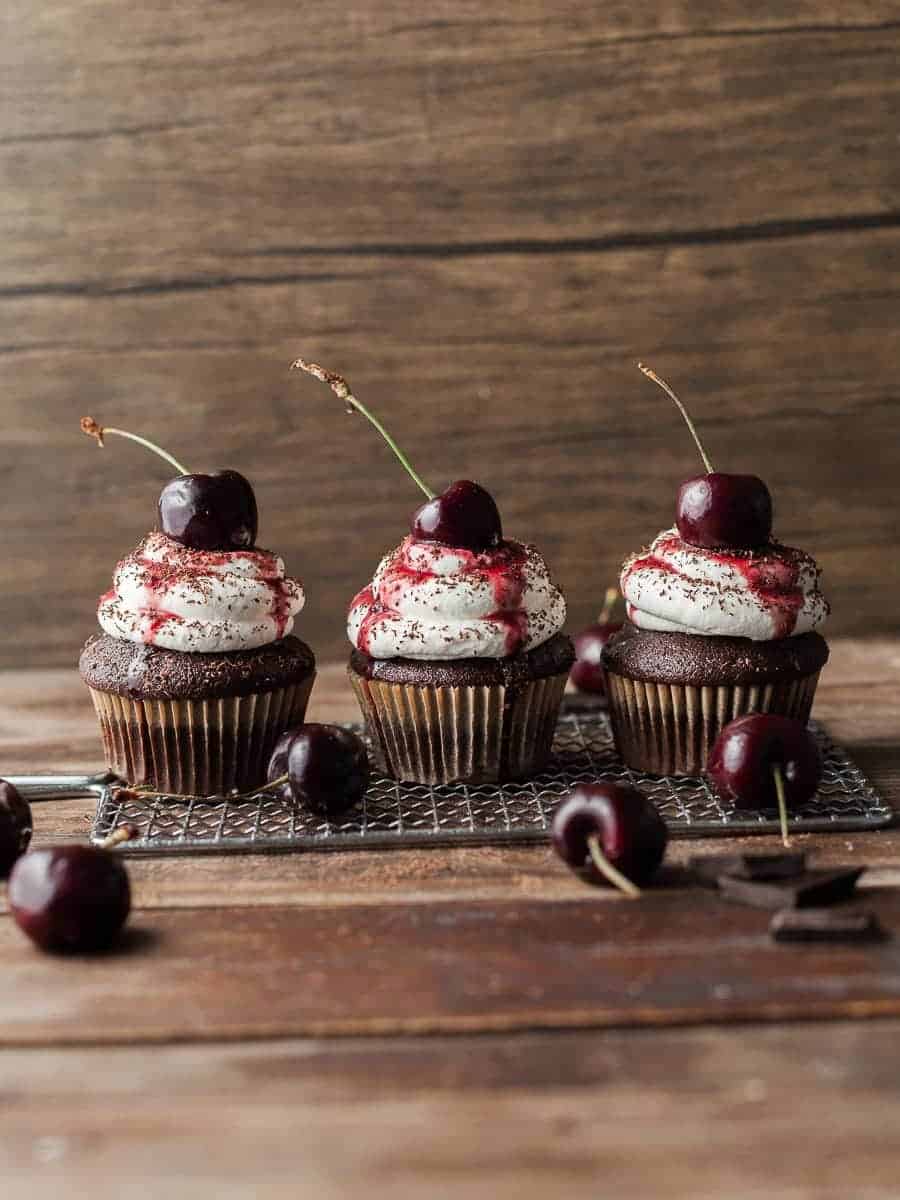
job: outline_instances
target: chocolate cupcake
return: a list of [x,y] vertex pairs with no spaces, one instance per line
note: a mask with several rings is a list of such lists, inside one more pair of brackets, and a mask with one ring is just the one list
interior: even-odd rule
[[309,647],[291,635],[259,648],[228,653],[190,653],[132,642],[104,634],[88,639],[80,659],[80,674],[90,689],[100,723],[108,766],[123,778],[177,794],[215,795],[262,785],[273,746],[282,730],[302,722],[315,674],[315,658]]
[[[700,775],[714,741],[724,724],[747,712],[769,712],[808,721],[820,671],[828,657],[828,647],[818,632],[830,610],[819,586],[820,571],[812,556],[772,540],[772,503],[766,484],[756,476],[719,474],[711,470],[684,482],[679,490],[676,527],[660,533],[650,547],[625,561],[620,580],[628,621],[603,650],[612,727],[620,757],[634,769],[664,775]],[[645,372],[674,397],[669,387],[644,368]]]
[[729,721],[748,712],[775,712],[805,722],[809,716],[820,670],[829,657],[826,641],[815,631],[784,639],[762,642],[736,637],[645,631],[629,621],[604,649],[611,716],[617,747],[623,760],[637,770],[670,775],[700,775],[719,730]]
[[395,778],[425,783],[481,783],[526,778],[540,771],[550,755],[566,675],[575,656],[570,639],[559,632],[536,648],[495,658],[466,658],[458,660],[418,660],[410,658],[376,658],[355,649],[350,656],[350,679],[374,743],[380,768]]
[[[88,640],[80,657],[80,672],[90,691],[100,724],[108,768],[130,783],[173,794],[210,795],[249,790],[265,783],[268,760],[282,731],[302,721],[316,673],[312,650],[290,632],[305,600],[301,584],[285,574],[282,559],[256,546],[256,505],[250,484],[232,471],[203,476],[183,474],[166,486],[160,498],[160,530],[150,533],[116,568],[113,588],[100,598],[97,617],[103,633]],[[98,426],[84,430],[98,436]]]
[[372,584],[352,601],[347,633],[355,648],[350,659],[350,679],[374,743],[380,768],[395,778],[424,783],[482,783],[529,777],[542,769],[550,755],[557,717],[574,652],[570,639],[559,632],[565,620],[565,603],[536,548],[501,539],[494,547],[476,550],[412,536],[382,560]]
[[421,479],[385,428],[354,396],[344,378],[302,358],[292,364],[328,384],[343,403],[369,419],[428,500],[413,514],[411,534],[381,561],[372,583],[352,600],[348,618],[348,636],[354,647],[348,670],[381,771],[397,779],[426,784],[487,783],[527,777],[541,770],[550,755],[556,722],[575,649],[560,631],[567,615],[565,602],[537,549],[503,537],[500,515],[491,495],[476,483],[461,479],[437,496]]

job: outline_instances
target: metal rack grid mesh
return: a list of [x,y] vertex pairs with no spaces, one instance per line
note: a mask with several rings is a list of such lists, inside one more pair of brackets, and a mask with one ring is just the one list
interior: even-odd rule
[[[251,799],[144,797],[108,785],[101,790],[91,836],[99,841],[123,823],[133,823],[139,834],[120,848],[129,853],[187,853],[300,849],[307,850],[390,847],[430,844],[479,844],[546,840],[553,809],[574,784],[611,778],[638,786],[654,800],[674,837],[722,836],[774,832],[779,828],[774,812],[738,810],[720,800],[702,779],[649,776],[627,769],[615,753],[607,714],[600,709],[570,708],[559,718],[552,760],[545,771],[528,782],[476,786],[460,785],[434,786],[400,783],[375,773],[361,807],[334,824],[309,814],[264,789]],[[816,723],[811,724],[824,758],[823,781],[817,794],[803,810],[791,815],[791,829],[797,832],[866,830],[890,824],[892,811],[847,754]]]

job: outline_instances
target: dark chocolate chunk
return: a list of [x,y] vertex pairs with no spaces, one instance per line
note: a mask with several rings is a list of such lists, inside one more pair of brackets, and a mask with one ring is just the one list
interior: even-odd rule
[[884,939],[887,935],[874,913],[868,911],[825,908],[810,908],[799,910],[785,909],[778,912],[771,919],[769,930],[773,940],[787,942],[854,941],[875,941]]
[[760,881],[783,879],[799,876],[805,871],[806,854],[799,852],[747,854],[716,854],[690,857],[689,867],[701,884],[718,887],[719,878],[723,875],[735,878]]
[[755,907],[778,909],[802,909],[837,903],[848,898],[854,893],[857,882],[865,867],[834,870],[811,870],[791,879],[763,881],[748,880],[722,874],[718,881],[720,892],[729,898]]

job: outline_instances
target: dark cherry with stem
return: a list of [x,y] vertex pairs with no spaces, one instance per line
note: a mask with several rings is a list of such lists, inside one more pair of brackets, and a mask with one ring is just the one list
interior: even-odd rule
[[130,912],[130,884],[124,865],[110,850],[113,846],[132,837],[135,830],[125,825],[99,846],[74,845],[33,850],[17,860],[11,872],[8,888],[8,900],[12,916],[26,935],[42,949],[54,952],[94,952],[108,949],[118,936]]
[[615,886],[632,899],[640,896],[640,887],[652,878],[663,859],[668,839],[667,827],[652,802],[635,788],[612,783],[577,785],[555,811],[551,829],[552,842],[557,853],[585,882]]
[[17,859],[26,851],[32,837],[32,813],[29,805],[14,786],[5,780],[0,780],[0,878],[6,878]]
[[648,367],[638,364],[640,370],[667,393],[679,409],[694,439],[706,469],[706,474],[687,479],[680,485],[676,506],[676,524],[683,541],[702,548],[750,550],[766,545],[771,538],[773,514],[771,494],[763,480],[754,475],[720,473],[714,471],[691,418],[683,404],[668,384]]
[[160,528],[167,536],[189,548],[202,551],[230,551],[250,548],[255,544],[258,528],[258,511],[254,492],[248,480],[237,471],[227,469],[209,474],[184,474],[167,483],[160,495],[158,505]]
[[345,403],[349,411],[359,412],[374,426],[410,476],[426,497],[426,502],[414,512],[411,522],[411,532],[417,540],[431,541],[479,553],[498,546],[502,540],[502,523],[496,503],[487,490],[471,480],[457,480],[438,495],[425,483],[412,466],[408,458],[381,423],[353,394],[344,378],[306,359],[298,358],[292,364],[292,369],[301,369],[329,386],[338,398]]
[[368,786],[370,770],[365,744],[355,733],[342,727],[316,723],[307,723],[284,733],[277,742],[268,766],[267,778],[270,786],[279,786],[284,795],[313,813],[331,819],[338,818],[361,801]]
[[502,527],[500,515],[494,499],[483,487],[472,481],[462,480],[453,483],[442,493],[419,507],[413,515],[411,525],[412,534],[418,540],[439,542],[448,546],[464,548],[477,552],[498,547],[502,540]]
[[717,738],[707,763],[707,776],[721,797],[731,801],[739,808],[778,809],[783,843],[788,846],[788,809],[801,806],[815,794],[822,775],[822,758],[815,740],[802,722],[779,715],[752,713],[733,720],[723,728]]
[[605,595],[604,604],[596,623],[590,625],[575,636],[574,641],[576,660],[570,671],[570,678],[574,686],[581,692],[602,696],[606,694],[606,677],[602,662],[602,651],[612,636],[622,628],[622,623],[611,620],[619,595],[618,588],[608,588]]
[[146,438],[113,427],[101,426],[92,416],[81,419],[82,431],[95,439],[102,448],[106,436],[115,435],[135,442],[154,452],[178,471],[179,475],[166,484],[159,497],[158,508],[160,530],[173,540],[188,548],[204,552],[231,551],[250,548],[255,544],[258,530],[258,509],[253,488],[247,479],[237,471],[228,469],[206,474],[188,472],[173,456]]

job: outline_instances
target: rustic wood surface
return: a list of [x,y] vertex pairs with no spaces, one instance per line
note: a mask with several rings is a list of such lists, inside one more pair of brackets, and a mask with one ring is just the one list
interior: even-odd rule
[[622,558],[670,521],[674,487],[697,463],[674,409],[633,367],[646,358],[691,400],[716,465],[764,472],[777,498],[780,536],[814,550],[825,568],[837,633],[894,632],[899,574],[896,481],[900,465],[894,353],[899,237],[900,20],[894,2],[670,3],[659,5],[533,0],[485,7],[470,0],[435,0],[421,16],[405,2],[318,4],[313,19],[286,1],[122,5],[111,0],[11,0],[0,40],[0,370],[5,552],[0,558],[1,663],[12,666],[72,664],[116,560],[151,526],[163,466],[119,443],[101,457],[75,431],[83,411],[155,435],[192,466],[236,465],[258,485],[263,537],[307,583],[309,602],[298,629],[325,659],[342,654],[345,604],[400,535],[418,496],[372,431],[344,416],[320,384],[288,376],[287,363],[301,351],[347,373],[435,484],[473,474],[495,490],[510,532],[539,543],[570,598],[573,628],[587,621]]
[[[678,870],[687,854],[723,846],[723,842],[674,842],[667,879],[638,905],[582,886],[542,847],[136,859],[129,863],[137,905],[121,952],[94,960],[45,958],[31,948],[0,909],[0,1074],[7,1099],[0,1141],[0,1179],[5,1195],[143,1197],[164,1186],[169,1196],[262,1197],[450,1194],[477,1197],[596,1196],[598,1176],[620,1195],[839,1200],[895,1195],[896,1158],[887,1131],[896,1108],[900,1047],[900,961],[895,939],[877,947],[785,948],[767,942],[766,915],[688,888]],[[900,754],[896,741],[900,642],[837,640],[817,699],[817,713],[894,803],[900,803]],[[6,671],[0,675],[0,770],[6,774],[95,769],[99,753],[92,713],[77,679],[69,671]],[[864,835],[797,838],[822,863],[870,863],[863,899],[895,933],[900,927],[900,833],[892,830]],[[89,801],[35,804],[39,842],[85,837]],[[353,702],[340,665],[325,667],[313,696],[313,716],[335,720],[353,716]]]
[[137,1200],[164,1195],[175,1200],[292,1200],[299,1195],[334,1200],[380,1197],[420,1200],[423,1195],[480,1200],[544,1200],[549,1194],[585,1200],[612,1194],[634,1200],[673,1196],[681,1200],[892,1200],[896,1195],[895,1127],[900,1021],[676,1030],[564,1032],[426,1039],[306,1040],[211,1045],[3,1051],[4,1126],[0,1142],[0,1178],[6,1198]]

